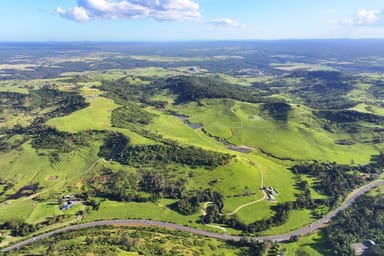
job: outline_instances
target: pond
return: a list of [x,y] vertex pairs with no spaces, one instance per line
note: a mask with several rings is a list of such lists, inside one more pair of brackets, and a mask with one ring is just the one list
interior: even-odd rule
[[227,149],[245,154],[247,154],[254,150],[255,149],[244,145],[238,146],[235,145],[223,139],[216,136],[214,136],[208,133],[204,128],[203,124],[199,123],[191,123],[188,119],[190,118],[187,116],[183,115],[175,114],[176,117],[181,120],[188,126],[193,129],[196,129],[203,128],[203,132],[207,135],[222,143],[226,146]]
[[197,129],[205,127],[202,125],[204,124],[198,123],[192,123],[187,119],[190,117],[183,115],[175,115],[178,119],[183,120],[184,123],[188,126],[193,129]]

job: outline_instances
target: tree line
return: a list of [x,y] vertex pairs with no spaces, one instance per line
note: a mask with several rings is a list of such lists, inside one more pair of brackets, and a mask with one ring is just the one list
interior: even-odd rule
[[109,134],[100,148],[99,155],[100,156],[105,158],[114,160],[122,164],[138,167],[145,166],[154,166],[157,162],[166,163],[174,163],[185,164],[194,167],[199,167],[214,168],[218,166],[226,164],[233,157],[232,155],[206,150],[192,146],[188,146],[180,145],[176,142],[168,141],[168,144],[138,145],[134,145],[130,144],[128,139],[122,134],[118,133]]

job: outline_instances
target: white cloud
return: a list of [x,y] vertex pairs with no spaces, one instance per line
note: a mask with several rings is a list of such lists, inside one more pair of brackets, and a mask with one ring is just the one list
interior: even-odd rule
[[340,22],[343,25],[347,25],[368,26],[384,26],[384,10],[370,10],[362,9],[356,14],[351,17],[342,19]]
[[80,7],[76,7],[74,8],[69,12],[66,10],[60,7],[57,7],[56,12],[62,16],[63,17],[81,22],[85,22],[89,20],[89,17],[86,10],[84,8]]
[[77,6],[69,9],[63,9],[61,6],[57,7],[56,12],[61,16],[65,18],[80,22],[103,19],[128,19],[147,18],[162,21],[170,21],[196,19],[200,17],[199,5],[193,0],[122,0],[118,1],[112,0],[77,0]]
[[335,9],[331,9],[327,12],[329,12],[329,14],[333,16],[337,14],[337,11]]
[[217,18],[219,19],[214,19],[208,22],[214,27],[219,28],[232,28],[241,29],[245,28],[245,25],[242,24],[237,21],[227,18]]

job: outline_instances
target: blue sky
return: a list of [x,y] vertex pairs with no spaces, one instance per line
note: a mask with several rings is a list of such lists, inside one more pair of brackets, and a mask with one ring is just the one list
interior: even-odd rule
[[201,40],[278,39],[301,38],[384,38],[384,0],[378,0],[15,0],[9,1],[3,0],[0,4],[0,41],[81,41],[85,40],[100,41],[128,41]]

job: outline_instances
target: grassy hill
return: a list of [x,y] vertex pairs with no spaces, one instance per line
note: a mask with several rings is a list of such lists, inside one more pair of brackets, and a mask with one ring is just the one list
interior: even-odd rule
[[[343,169],[346,180],[378,172],[381,167],[374,160],[384,148],[383,139],[384,108],[381,101],[382,78],[371,75],[354,76],[336,71],[295,71],[239,84],[240,78],[229,74],[189,73],[188,68],[171,69],[150,67],[126,70],[96,71],[72,74],[68,73],[59,78],[29,81],[25,86],[16,86],[11,81],[0,92],[1,109],[0,160],[0,224],[4,231],[4,244],[17,240],[21,230],[23,235],[75,222],[119,218],[146,218],[172,222],[221,233],[224,227],[230,234],[255,233],[276,234],[289,231],[313,222],[321,211],[329,211],[336,199],[324,192],[322,176],[293,172],[292,166],[312,166],[308,163],[335,163],[335,172]],[[204,210],[216,215],[211,227],[202,224],[201,219]],[[64,211],[59,208],[68,202],[68,196],[76,203],[71,209]],[[266,188],[278,191],[273,200],[267,200]],[[249,227],[261,223],[271,225],[256,230]],[[283,207],[289,208],[280,221]],[[214,202],[209,207],[205,202]]]

